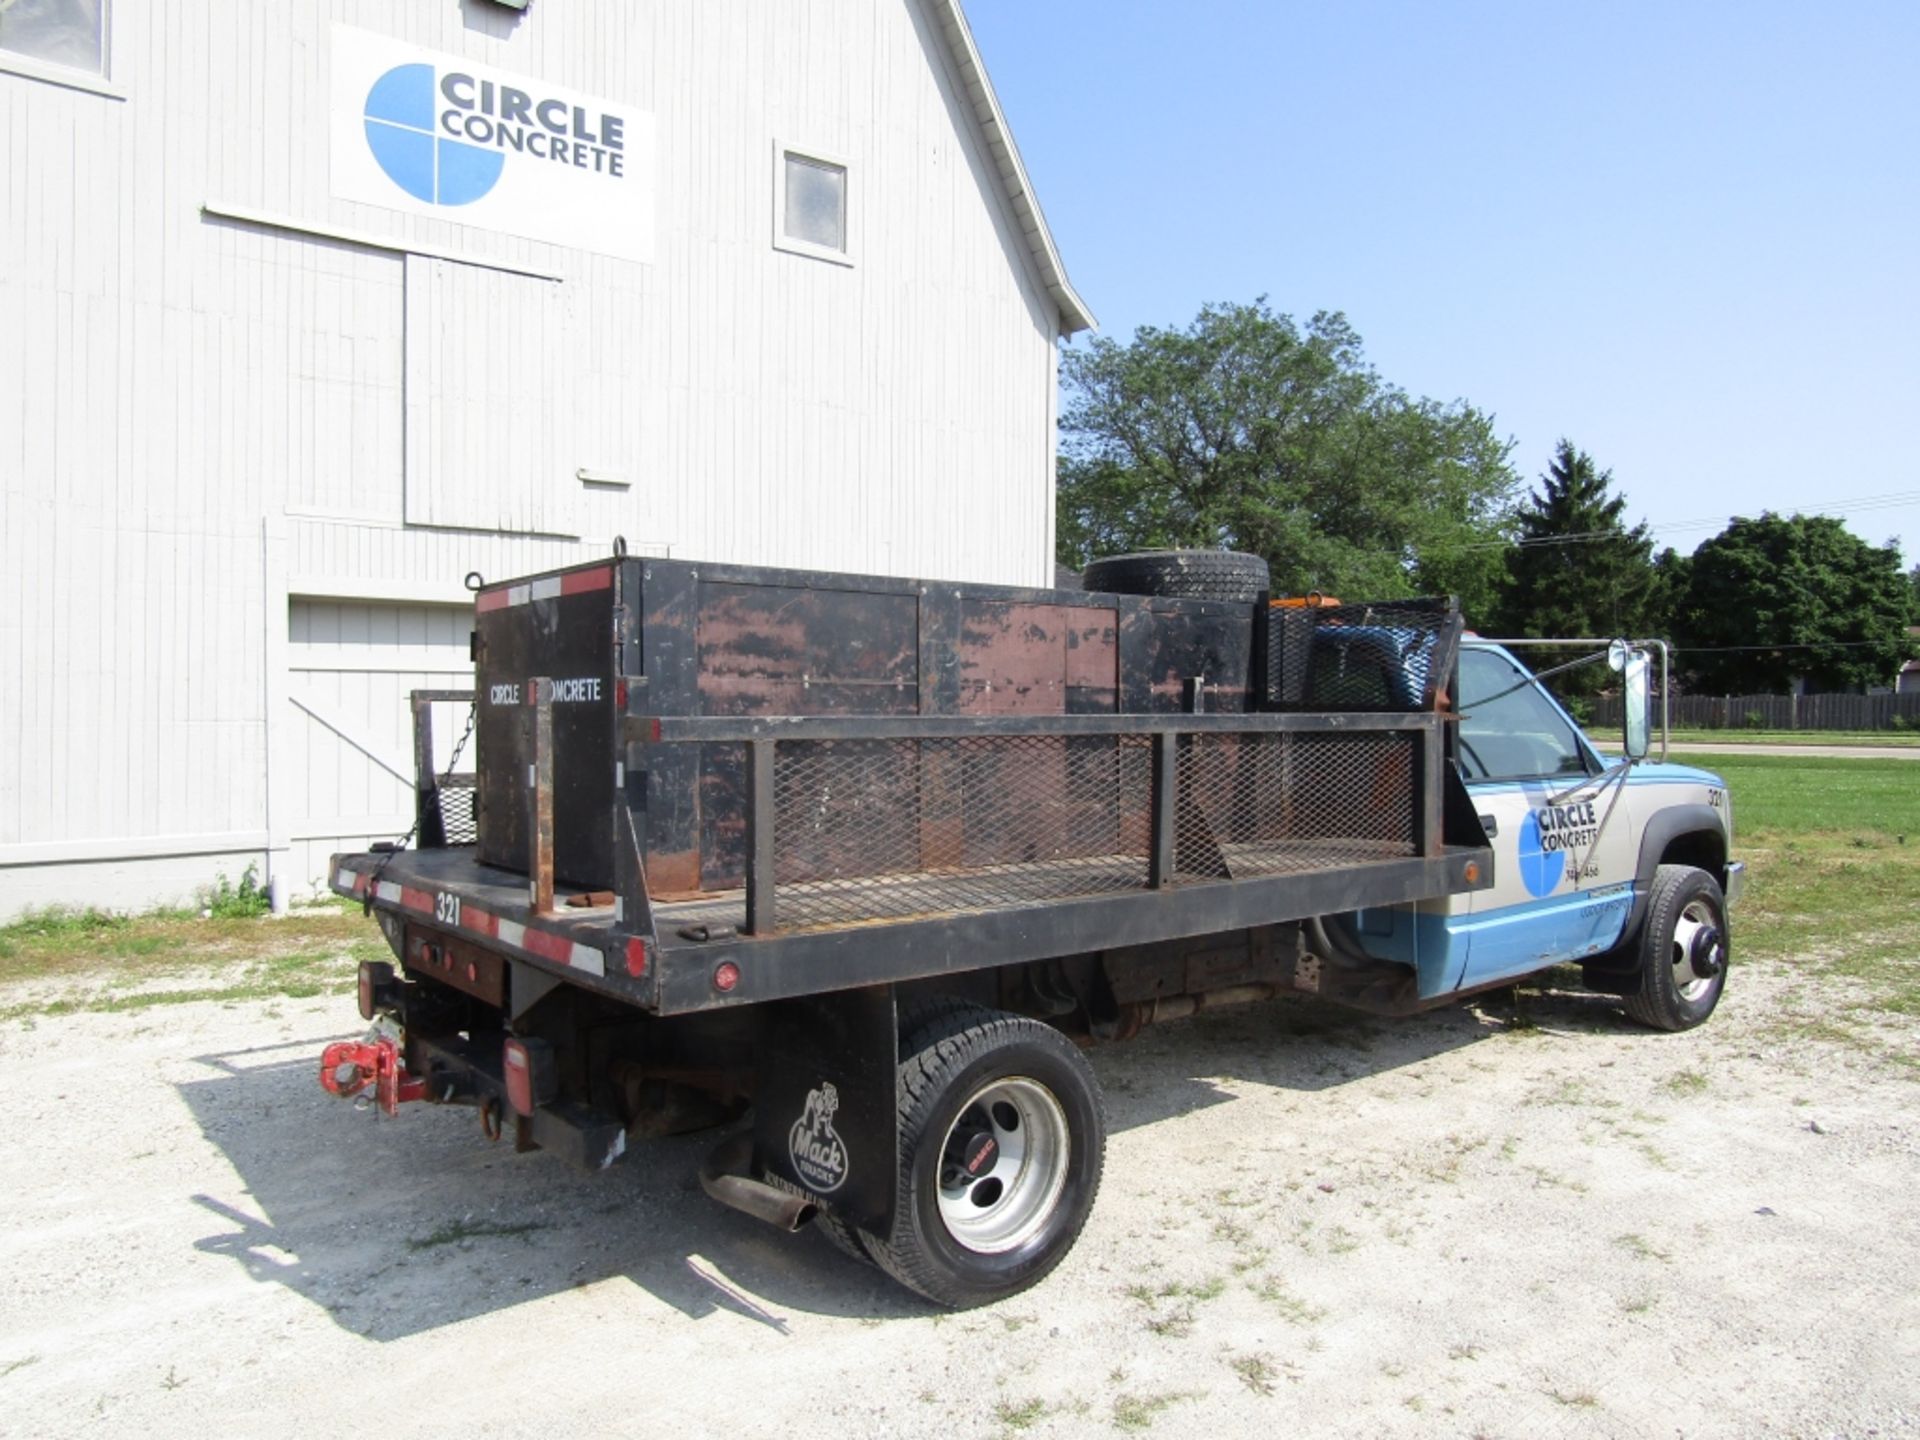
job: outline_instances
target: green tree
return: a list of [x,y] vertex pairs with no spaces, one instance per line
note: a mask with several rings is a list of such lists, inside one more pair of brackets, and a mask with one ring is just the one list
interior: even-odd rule
[[1500,555],[1516,482],[1490,417],[1467,405],[1412,398],[1383,380],[1364,359],[1360,338],[1340,314],[1319,313],[1302,327],[1260,298],[1251,304],[1208,305],[1185,329],[1141,328],[1127,344],[1103,337],[1064,352],[1057,530],[1059,559],[1077,568],[1100,554],[1183,546],[1234,548],[1262,555],[1273,568],[1275,591],[1386,599],[1417,593],[1458,593],[1471,614],[1483,614],[1501,578]]
[[1888,685],[1914,649],[1906,632],[1912,597],[1894,546],[1873,547],[1852,534],[1837,517],[1763,514],[1757,519],[1738,518],[1695,551],[1680,620],[1682,664],[1700,685],[1721,693],[1784,692],[1800,679],[1812,693]]
[[1920,624],[1920,563],[1916,563],[1908,573],[1908,579],[1910,590],[1910,621],[1915,624]]
[[1646,634],[1665,618],[1673,578],[1684,564],[1669,550],[1657,569],[1645,523],[1627,529],[1621,521],[1626,499],[1610,493],[1612,473],[1598,469],[1590,456],[1562,438],[1550,468],[1519,513],[1517,541],[1505,556],[1507,576],[1498,612],[1499,627],[1507,634],[1537,639]]
[[1692,558],[1668,546],[1653,558],[1652,580],[1645,620],[1645,631],[1647,635],[1671,640],[1676,632],[1690,582]]

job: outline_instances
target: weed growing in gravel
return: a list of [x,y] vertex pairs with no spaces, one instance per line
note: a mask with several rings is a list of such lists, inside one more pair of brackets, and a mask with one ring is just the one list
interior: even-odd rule
[[1274,1391],[1275,1368],[1270,1358],[1264,1354],[1256,1352],[1243,1355],[1229,1355],[1227,1362],[1248,1389],[1258,1395],[1271,1395]]
[[1191,1305],[1186,1305],[1149,1316],[1145,1323],[1150,1332],[1162,1338],[1184,1338],[1190,1334],[1195,1320],[1195,1313]]
[[1022,1431],[1031,1427],[1046,1415],[1048,1408],[1045,1402],[1037,1398],[1030,1398],[1016,1405],[1006,1401],[999,1402],[995,1409],[995,1418],[1009,1431]]
[[1212,1230],[1213,1237],[1236,1247],[1241,1246],[1251,1238],[1251,1232],[1245,1227],[1229,1219],[1223,1217],[1215,1220]]
[[1598,1398],[1588,1391],[1564,1392],[1558,1389],[1552,1389],[1546,1392],[1556,1403],[1573,1408],[1596,1408],[1599,1404]]
[[1668,1262],[1671,1258],[1670,1254],[1659,1250],[1638,1233],[1628,1233],[1615,1237],[1613,1242],[1615,1246],[1638,1259],[1662,1262]]
[[1522,1168],[1534,1177],[1536,1185],[1552,1188],[1563,1188],[1578,1194],[1587,1194],[1588,1186],[1583,1182],[1569,1178],[1551,1171],[1544,1167],[1531,1165]]
[[1674,1095],[1682,1097],[1701,1095],[1708,1089],[1708,1078],[1700,1071],[1688,1069],[1678,1072],[1670,1076],[1663,1082],[1664,1088]]
[[1268,1274],[1250,1288],[1257,1297],[1271,1306],[1289,1323],[1304,1326],[1315,1324],[1326,1316],[1327,1311],[1294,1294],[1280,1278]]
[[1270,1252],[1262,1247],[1253,1247],[1242,1252],[1231,1264],[1232,1272],[1236,1275],[1242,1275],[1262,1267],[1270,1257]]
[[1143,1396],[1123,1395],[1113,1401],[1113,1424],[1119,1429],[1132,1431],[1150,1428],[1158,1414],[1180,1402],[1202,1398],[1197,1392],[1166,1392]]

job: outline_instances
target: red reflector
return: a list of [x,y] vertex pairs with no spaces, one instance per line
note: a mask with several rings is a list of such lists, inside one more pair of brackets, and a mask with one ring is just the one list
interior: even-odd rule
[[531,1116],[535,1110],[532,1068],[526,1048],[518,1038],[508,1038],[504,1043],[503,1064],[508,1101],[514,1111],[523,1116]]
[[628,684],[624,679],[616,682],[616,703],[617,711],[624,714],[628,705],[629,693]]
[[645,976],[648,965],[647,942],[642,938],[628,939],[625,947],[626,967],[631,977],[638,979]]
[[723,961],[714,969],[712,983],[715,989],[723,993],[732,992],[737,986],[740,979],[740,969],[733,961]]

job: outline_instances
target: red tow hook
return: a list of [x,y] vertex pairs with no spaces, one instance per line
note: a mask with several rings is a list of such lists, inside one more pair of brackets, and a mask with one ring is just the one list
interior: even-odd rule
[[321,1058],[320,1083],[329,1093],[345,1098],[357,1095],[371,1083],[374,1087],[374,1098],[381,1111],[389,1116],[396,1115],[399,1104],[426,1099],[427,1081],[412,1077],[402,1063],[398,1046],[391,1038],[382,1037],[366,1042],[338,1042],[327,1046]]

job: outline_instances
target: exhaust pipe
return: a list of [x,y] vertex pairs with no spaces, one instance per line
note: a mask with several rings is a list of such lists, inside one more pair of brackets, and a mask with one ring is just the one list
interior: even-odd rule
[[699,1178],[703,1189],[715,1201],[788,1232],[797,1231],[816,1217],[820,1206],[815,1201],[778,1188],[745,1174],[752,1158],[752,1134],[746,1131],[720,1144],[700,1167]]

